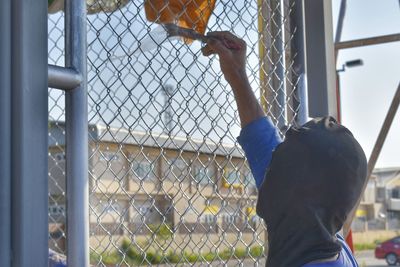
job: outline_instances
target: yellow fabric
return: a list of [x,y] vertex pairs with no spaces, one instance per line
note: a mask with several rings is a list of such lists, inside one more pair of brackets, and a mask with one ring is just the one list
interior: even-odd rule
[[166,23],[175,23],[182,27],[193,29],[199,33],[204,34],[206,29],[207,24],[215,5],[216,0],[145,0],[145,11],[147,19],[153,22],[165,24]]

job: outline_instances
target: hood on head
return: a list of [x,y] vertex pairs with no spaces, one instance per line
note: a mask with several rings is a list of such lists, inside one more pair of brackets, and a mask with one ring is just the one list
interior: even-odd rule
[[[314,260],[332,257],[341,249],[334,236],[341,228],[349,213],[359,198],[366,177],[367,163],[365,155],[361,147],[348,129],[340,125],[331,116],[312,120],[300,127],[293,127],[288,130],[284,141],[275,149],[270,165],[263,183],[260,187],[256,213],[266,221],[269,237],[269,266],[292,266],[301,265]],[[301,263],[302,259],[307,262]]]

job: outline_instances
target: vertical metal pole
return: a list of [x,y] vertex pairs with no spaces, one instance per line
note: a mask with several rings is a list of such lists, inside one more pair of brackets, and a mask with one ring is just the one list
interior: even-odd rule
[[275,58],[276,67],[275,76],[272,81],[273,83],[273,87],[277,92],[277,98],[278,108],[277,112],[278,126],[281,130],[286,124],[286,103],[285,68],[285,51],[284,42],[285,44],[284,35],[284,19],[283,21],[284,7],[283,0],[278,1],[271,1],[271,6],[275,11],[272,15],[271,32],[275,38],[274,42],[276,48],[271,50],[272,54],[272,58]]
[[304,31],[304,6],[302,0],[296,0],[292,11],[290,14],[290,31],[293,35],[291,42],[291,46],[293,61],[293,69],[295,73],[293,79],[299,79],[292,82],[292,83],[297,85],[296,93],[298,101],[299,108],[296,117],[296,121],[299,126],[307,122],[308,118],[308,100],[307,89],[306,66],[306,57]]
[[0,218],[0,266],[11,266],[11,104],[11,49],[11,0],[2,0],[0,3],[0,34],[1,38],[0,43],[0,124],[2,128],[0,132]]
[[312,0],[304,0],[304,20],[306,60],[307,82],[308,89],[309,111],[310,117],[314,117],[330,115],[336,118],[337,114],[336,93],[335,72],[333,35],[332,14],[332,4],[330,0],[322,0],[318,1]]
[[283,20],[283,7],[282,1],[274,0],[270,2],[271,9],[272,11],[270,25],[270,31],[273,39],[271,43],[270,51],[272,62],[275,66],[275,70],[272,76],[272,89],[276,92],[275,107],[274,114],[276,118],[278,128],[281,129],[286,123],[286,109],[285,74],[285,58]]
[[87,62],[86,21],[86,2],[79,0],[70,0],[65,2],[65,18],[66,36],[65,40],[66,58],[66,67],[70,67],[76,70],[82,77],[82,82],[80,86],[70,91],[66,92],[66,168],[67,212],[67,262],[69,267],[84,267],[89,266],[89,228],[88,215],[89,211],[88,190],[88,131],[87,98],[87,83],[86,66]]
[[[339,13],[336,30],[335,37],[335,44],[340,42],[342,33],[344,19],[346,11],[347,4],[347,0],[341,0],[340,8]],[[337,61],[339,49],[335,49],[335,63],[337,63]]]
[[12,228],[11,232],[12,252],[12,267],[29,267],[48,266],[48,158],[47,154],[48,146],[48,112],[47,59],[48,55],[47,42],[47,1],[37,1],[12,0],[11,5],[12,27],[11,36],[12,44],[11,48],[12,96],[11,144],[12,200]]
[[283,5],[281,0],[259,0],[259,31],[261,35],[259,44],[260,56],[260,69],[261,91],[261,97],[263,108],[272,113],[271,119],[280,129],[286,124],[286,107],[285,78],[285,57],[283,23]]

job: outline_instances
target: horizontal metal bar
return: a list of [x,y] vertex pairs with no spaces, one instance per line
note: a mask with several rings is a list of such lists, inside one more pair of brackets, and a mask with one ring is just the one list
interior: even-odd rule
[[75,70],[71,68],[62,67],[53,65],[48,65],[48,86],[52,88],[55,88],[65,90],[71,90],[77,87],[81,84],[82,80],[82,77],[80,73],[79,73]]
[[335,46],[335,50],[336,50],[359,47],[364,46],[381,44],[391,42],[400,41],[400,34],[390,34],[392,35],[387,35],[375,37],[360,39],[342,42],[336,43]]

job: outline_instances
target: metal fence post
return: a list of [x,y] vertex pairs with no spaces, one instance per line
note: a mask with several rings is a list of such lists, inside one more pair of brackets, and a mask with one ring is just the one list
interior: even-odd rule
[[0,43],[0,124],[2,128],[0,132],[0,215],[0,266],[10,266],[11,262],[11,235],[11,221],[10,217],[11,213],[11,157],[11,105],[11,73],[10,69],[11,63],[11,0],[4,0],[0,2],[0,34],[1,38]]
[[323,116],[330,115],[337,118],[335,75],[334,46],[333,39],[332,12],[332,4],[330,0],[317,1],[311,0],[305,0],[304,3],[305,40],[307,81],[308,89],[309,113],[311,117]]
[[16,267],[39,266],[48,266],[48,160],[47,156],[48,138],[48,121],[47,60],[48,56],[47,45],[47,1],[35,1],[13,0],[11,4],[12,29],[11,34],[11,82],[12,86],[11,97],[11,172],[12,177],[11,184],[12,189],[11,194],[11,217],[12,221],[11,228],[12,266]]
[[290,32],[294,33],[291,42],[293,53],[293,67],[295,74],[293,78],[299,80],[291,82],[298,85],[296,93],[299,107],[297,116],[296,117],[296,121],[298,125],[302,125],[307,121],[308,117],[307,85],[306,70],[306,61],[304,31],[304,6],[302,0],[295,0],[295,5],[293,5],[293,10],[290,15],[290,24],[291,30]]
[[[271,112],[271,118],[276,125],[281,129],[286,123],[286,104],[285,81],[285,52],[284,41],[283,18],[283,5],[281,0],[259,0],[259,30],[261,34],[259,45],[260,55],[260,69],[261,91],[261,99],[264,109],[265,109]],[[271,64],[272,61],[275,65]]]
[[65,1],[65,22],[66,32],[65,34],[66,66],[74,69],[81,75],[82,79],[81,85],[72,90],[66,91],[66,180],[67,202],[67,258],[68,266],[73,267],[82,267],[89,266],[89,223],[88,219],[89,215],[88,186],[88,132],[87,99],[86,58],[87,58],[86,27],[86,2],[78,0]]

